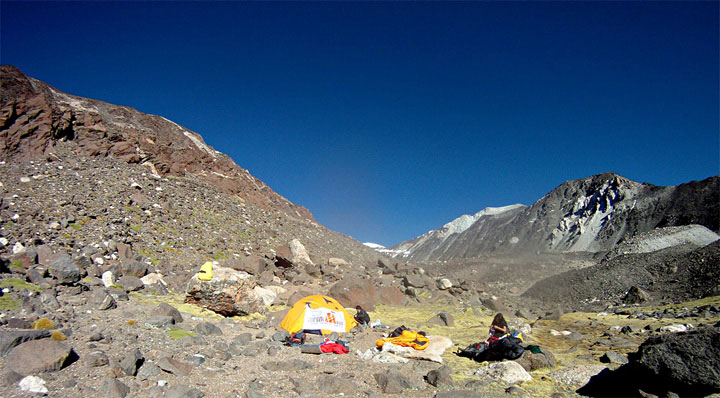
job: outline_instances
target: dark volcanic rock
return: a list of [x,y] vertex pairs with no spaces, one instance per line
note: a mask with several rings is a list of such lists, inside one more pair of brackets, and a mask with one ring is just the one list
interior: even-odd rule
[[81,279],[81,271],[80,269],[69,255],[63,255],[55,260],[50,267],[50,272],[53,277],[57,278],[58,282],[64,284],[69,284],[77,282]]
[[684,396],[703,396],[720,392],[720,329],[708,327],[686,332],[654,336],[645,341],[635,353],[628,355],[629,362],[614,371],[606,370],[593,377],[588,384],[577,391],[582,395],[615,397],[638,396],[638,390],[665,396],[669,391]]

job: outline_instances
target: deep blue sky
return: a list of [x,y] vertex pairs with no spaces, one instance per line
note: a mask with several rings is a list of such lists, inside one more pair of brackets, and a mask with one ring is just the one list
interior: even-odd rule
[[427,232],[465,213],[472,214],[485,207],[533,203],[562,182],[611,170],[635,181],[671,186],[720,174],[718,50],[718,2],[586,2],[338,3],[18,2],[1,1],[0,61],[69,93],[133,107],[147,113],[161,115],[201,134],[207,143],[226,154],[285,197],[310,209],[320,223],[357,239],[391,245]]

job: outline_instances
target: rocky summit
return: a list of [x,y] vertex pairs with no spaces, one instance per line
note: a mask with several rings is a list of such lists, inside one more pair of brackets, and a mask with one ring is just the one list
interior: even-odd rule
[[[0,66],[0,397],[105,397],[466,397],[689,396],[718,394],[717,330],[720,314],[717,177],[676,187],[656,187],[605,174],[563,184],[533,205],[492,208],[458,220],[414,242],[415,257],[391,257],[317,223],[308,210],[285,199],[202,140],[201,136],[168,120],[129,108],[64,93],[9,66]],[[294,346],[280,323],[300,298],[323,293],[336,299],[353,315],[358,305],[368,311],[371,324],[323,337],[307,334],[304,346]],[[460,350],[486,340],[495,313],[504,313],[510,330],[519,333],[481,356],[456,355]],[[425,333],[429,345],[418,351],[395,340],[376,346],[397,328]],[[687,358],[701,358],[702,367]],[[516,354],[506,356],[505,344]]]

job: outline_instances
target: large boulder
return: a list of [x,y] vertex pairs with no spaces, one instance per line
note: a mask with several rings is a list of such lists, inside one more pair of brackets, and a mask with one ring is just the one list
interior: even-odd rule
[[9,330],[5,329],[0,335],[0,355],[5,355],[14,348],[28,341],[46,338],[52,336],[49,330]]
[[398,288],[390,286],[383,286],[376,289],[377,302],[383,304],[394,306],[402,306],[407,304],[407,297]]
[[251,255],[238,258],[234,258],[227,260],[224,264],[226,267],[245,272],[252,275],[257,276],[261,275],[263,271],[268,267],[264,258],[256,255]]
[[78,359],[78,357],[71,347],[62,342],[51,339],[41,339],[26,342],[16,347],[8,354],[6,362],[6,367],[22,375],[30,375],[62,369]]
[[328,295],[336,299],[345,307],[356,307],[358,304],[367,310],[373,310],[377,299],[376,289],[374,284],[371,280],[353,276],[355,277],[346,277],[332,286],[328,293]]
[[291,261],[295,264],[313,264],[308,253],[303,244],[297,239],[292,239],[288,244],[291,254]]
[[79,281],[83,275],[81,270],[69,255],[66,254],[59,257],[53,261],[50,267],[50,274],[57,279],[60,284],[72,284]]
[[502,362],[495,362],[476,371],[475,374],[483,378],[488,378],[494,381],[502,380],[504,382],[508,384],[514,384],[532,380],[532,378],[520,364],[512,361],[504,361]]
[[514,361],[523,367],[528,372],[543,368],[553,368],[556,362],[554,356],[551,352],[544,350],[538,353],[534,353],[529,350],[525,350],[520,358]]
[[248,315],[252,313],[265,313],[267,310],[262,300],[254,291],[257,281],[252,275],[224,267],[213,267],[213,273],[211,281],[205,281],[198,279],[198,274],[194,275],[187,284],[185,302],[194,304],[225,316],[235,316]]
[[613,371],[607,369],[591,378],[590,382],[577,391],[581,394],[591,396],[636,396],[639,390],[666,397],[670,391],[681,396],[704,396],[720,392],[720,329],[712,327],[704,327],[687,332],[675,333],[653,336],[640,345],[637,352],[628,355],[629,362]]

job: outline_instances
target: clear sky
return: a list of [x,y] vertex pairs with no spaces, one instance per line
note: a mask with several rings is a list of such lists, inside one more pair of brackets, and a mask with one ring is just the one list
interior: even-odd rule
[[471,214],[491,205],[531,204],[564,181],[610,171],[643,183],[674,185],[720,174],[718,2],[395,2],[391,3],[167,2],[13,2],[1,1],[0,63],[16,65],[25,73],[66,92],[131,107],[168,118],[202,135],[207,143],[227,155],[288,199],[310,209],[320,223],[364,242],[370,241],[389,246],[422,234],[464,214]]

